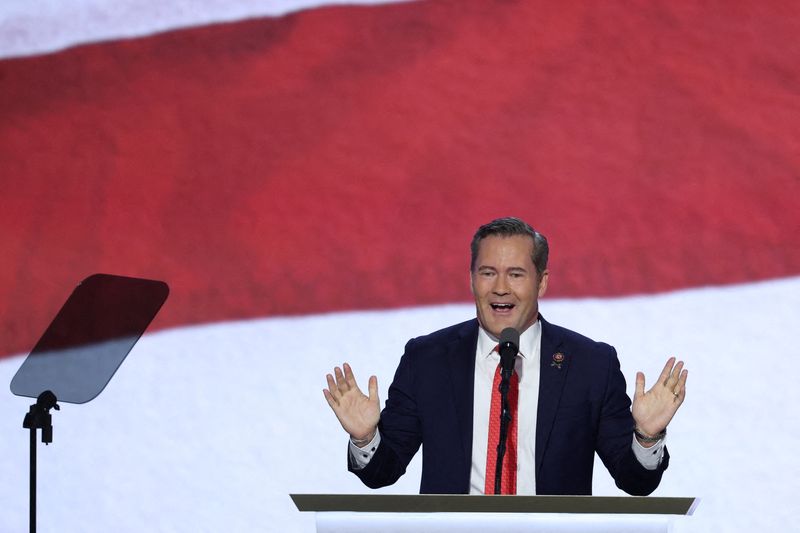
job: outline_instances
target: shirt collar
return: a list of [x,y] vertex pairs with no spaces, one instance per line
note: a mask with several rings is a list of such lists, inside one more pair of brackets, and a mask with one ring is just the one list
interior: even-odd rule
[[[536,346],[541,340],[541,321],[537,319],[535,323],[522,332],[520,336],[520,351],[519,355],[523,357],[530,357],[536,353]],[[478,347],[478,353],[482,356],[486,358],[490,357],[498,343],[498,339],[488,332],[479,324]]]

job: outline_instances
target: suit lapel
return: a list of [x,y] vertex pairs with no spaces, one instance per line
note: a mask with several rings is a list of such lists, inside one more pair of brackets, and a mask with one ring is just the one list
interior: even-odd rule
[[564,354],[563,361],[559,363],[556,354],[560,354],[561,338],[551,325],[540,316],[542,327],[540,361],[540,378],[536,430],[536,447],[535,451],[537,484],[543,458],[546,450],[565,382],[569,367],[570,359],[569,354]]
[[466,479],[468,483],[471,467],[472,447],[473,411],[475,359],[478,332],[477,319],[467,323],[459,330],[459,334],[448,346],[448,357],[453,388],[453,395],[460,432],[459,437],[465,456]]

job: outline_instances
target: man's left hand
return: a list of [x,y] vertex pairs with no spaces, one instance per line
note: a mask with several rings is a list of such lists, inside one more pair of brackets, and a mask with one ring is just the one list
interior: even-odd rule
[[646,393],[644,389],[645,383],[645,375],[641,372],[637,372],[635,392],[633,402],[632,413],[637,429],[642,433],[649,436],[659,435],[667,426],[685,399],[688,371],[683,368],[684,364],[682,360],[675,364],[676,358],[672,356],[667,362],[659,377],[658,381]]

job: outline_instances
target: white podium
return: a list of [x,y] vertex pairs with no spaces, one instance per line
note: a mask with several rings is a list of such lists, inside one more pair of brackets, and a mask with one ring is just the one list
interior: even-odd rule
[[291,497],[299,511],[316,513],[317,533],[519,533],[545,532],[596,533],[661,533],[670,531],[672,523],[680,516],[691,515],[699,502],[697,498],[567,496],[421,495],[346,495],[292,494]]

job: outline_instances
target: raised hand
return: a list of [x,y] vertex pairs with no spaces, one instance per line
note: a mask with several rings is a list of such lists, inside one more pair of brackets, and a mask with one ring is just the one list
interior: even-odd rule
[[326,375],[328,388],[323,390],[323,394],[345,431],[356,441],[366,444],[374,437],[380,416],[380,411],[376,376],[370,376],[368,384],[368,396],[363,394],[357,384],[351,368],[348,363],[343,363],[343,370],[338,367],[334,369],[335,380],[331,374]]
[[686,390],[685,386],[689,371],[683,369],[684,364],[681,360],[675,365],[675,357],[670,357],[656,382],[646,393],[644,389],[645,383],[645,375],[641,372],[637,372],[635,392],[633,402],[632,413],[636,426],[640,432],[650,436],[658,435],[666,428],[685,398]]

